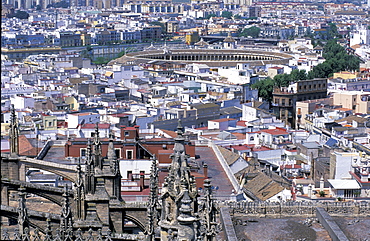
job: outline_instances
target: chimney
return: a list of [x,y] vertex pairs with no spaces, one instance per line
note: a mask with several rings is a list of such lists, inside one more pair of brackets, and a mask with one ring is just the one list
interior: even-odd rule
[[143,190],[144,188],[144,184],[145,172],[144,171],[140,171],[140,189]]
[[203,170],[204,176],[207,180],[208,178],[208,165],[206,164],[203,165]]

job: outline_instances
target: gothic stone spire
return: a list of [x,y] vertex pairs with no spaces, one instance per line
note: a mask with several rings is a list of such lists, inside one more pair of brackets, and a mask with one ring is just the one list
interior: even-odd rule
[[186,240],[195,240],[198,231],[196,230],[199,225],[197,224],[198,220],[196,212],[197,210],[197,191],[194,183],[194,179],[190,173],[190,167],[188,163],[189,156],[186,154],[185,143],[185,139],[183,136],[183,130],[180,119],[177,129],[177,136],[175,139],[174,152],[171,156],[172,162],[162,190],[161,200],[162,202],[162,210],[159,225],[161,229],[161,240],[168,241],[173,239]]
[[25,188],[21,186],[18,190],[19,190],[18,195],[19,195],[19,199],[18,214],[18,221],[19,231],[22,236],[25,232],[25,228],[29,227],[28,226],[28,218],[26,205],[26,201],[25,197],[26,195]]
[[86,162],[85,181],[85,186],[86,194],[93,194],[95,193],[95,189],[96,183],[94,172],[94,165],[95,165],[93,156],[92,155],[92,146],[89,138],[87,143]]
[[158,210],[157,212],[158,206],[158,169],[156,160],[155,156],[153,157],[152,158],[152,162],[150,180],[150,191],[148,203],[148,217],[149,223],[148,221],[149,226],[148,229],[149,241],[154,241],[155,239],[155,228],[158,224]]
[[94,138],[94,158],[94,167],[97,167],[101,170],[103,167],[102,152],[101,148],[101,144],[99,134],[99,127],[97,122],[96,124]]
[[18,155],[19,153],[19,141],[18,143],[19,135],[19,131],[17,117],[15,111],[14,105],[11,106],[10,126],[9,132],[10,144],[10,154],[13,155]]

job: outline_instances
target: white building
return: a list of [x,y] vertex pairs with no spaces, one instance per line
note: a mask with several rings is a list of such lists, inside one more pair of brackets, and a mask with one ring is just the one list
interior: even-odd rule
[[221,131],[229,129],[227,128],[229,127],[236,127],[237,120],[236,119],[226,118],[222,118],[224,119],[210,120],[208,122],[208,129],[217,129]]
[[352,179],[352,177],[350,173],[350,171],[354,171],[352,169],[352,164],[360,160],[360,157],[358,153],[352,152],[337,152],[335,151],[332,155],[333,160],[335,163],[335,168],[334,179]]
[[77,125],[90,124],[94,124],[100,122],[100,115],[101,114],[88,112],[89,113],[79,113],[67,114],[68,129],[69,128],[76,128],[79,126]]
[[27,96],[15,96],[11,98],[10,97],[11,104],[14,104],[14,108],[17,109],[34,108],[35,99],[31,97]]
[[370,29],[367,28],[367,26],[358,26],[358,29],[353,31],[350,35],[350,46],[357,45],[355,44],[360,44],[369,45],[370,43]]

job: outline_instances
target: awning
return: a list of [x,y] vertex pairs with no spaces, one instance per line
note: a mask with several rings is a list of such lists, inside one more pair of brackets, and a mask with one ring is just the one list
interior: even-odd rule
[[112,77],[113,76],[113,72],[109,71],[108,70],[105,74],[106,77]]
[[356,180],[352,180],[334,179],[328,179],[328,181],[333,188],[337,190],[350,189],[361,189],[360,185],[359,184]]
[[338,141],[332,138],[331,138],[324,144],[330,147],[335,147],[333,146],[337,145]]

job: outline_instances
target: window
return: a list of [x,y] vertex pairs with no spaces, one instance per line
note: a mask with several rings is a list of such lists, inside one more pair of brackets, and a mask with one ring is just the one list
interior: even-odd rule
[[86,150],[87,152],[86,148],[80,148],[80,157],[86,157]]
[[133,175],[132,177],[132,171],[130,170],[131,171],[127,171],[127,179],[133,180],[132,179]]
[[115,154],[118,159],[121,158],[121,150],[117,148],[113,151],[115,151]]
[[124,134],[125,136],[129,136],[129,132],[127,131],[125,131]]
[[51,127],[52,126],[52,122],[50,121],[49,120],[49,125],[47,126]]
[[250,138],[250,141],[254,141],[254,137],[252,135]]
[[131,150],[127,150],[126,153],[126,159],[133,159],[133,151]]

